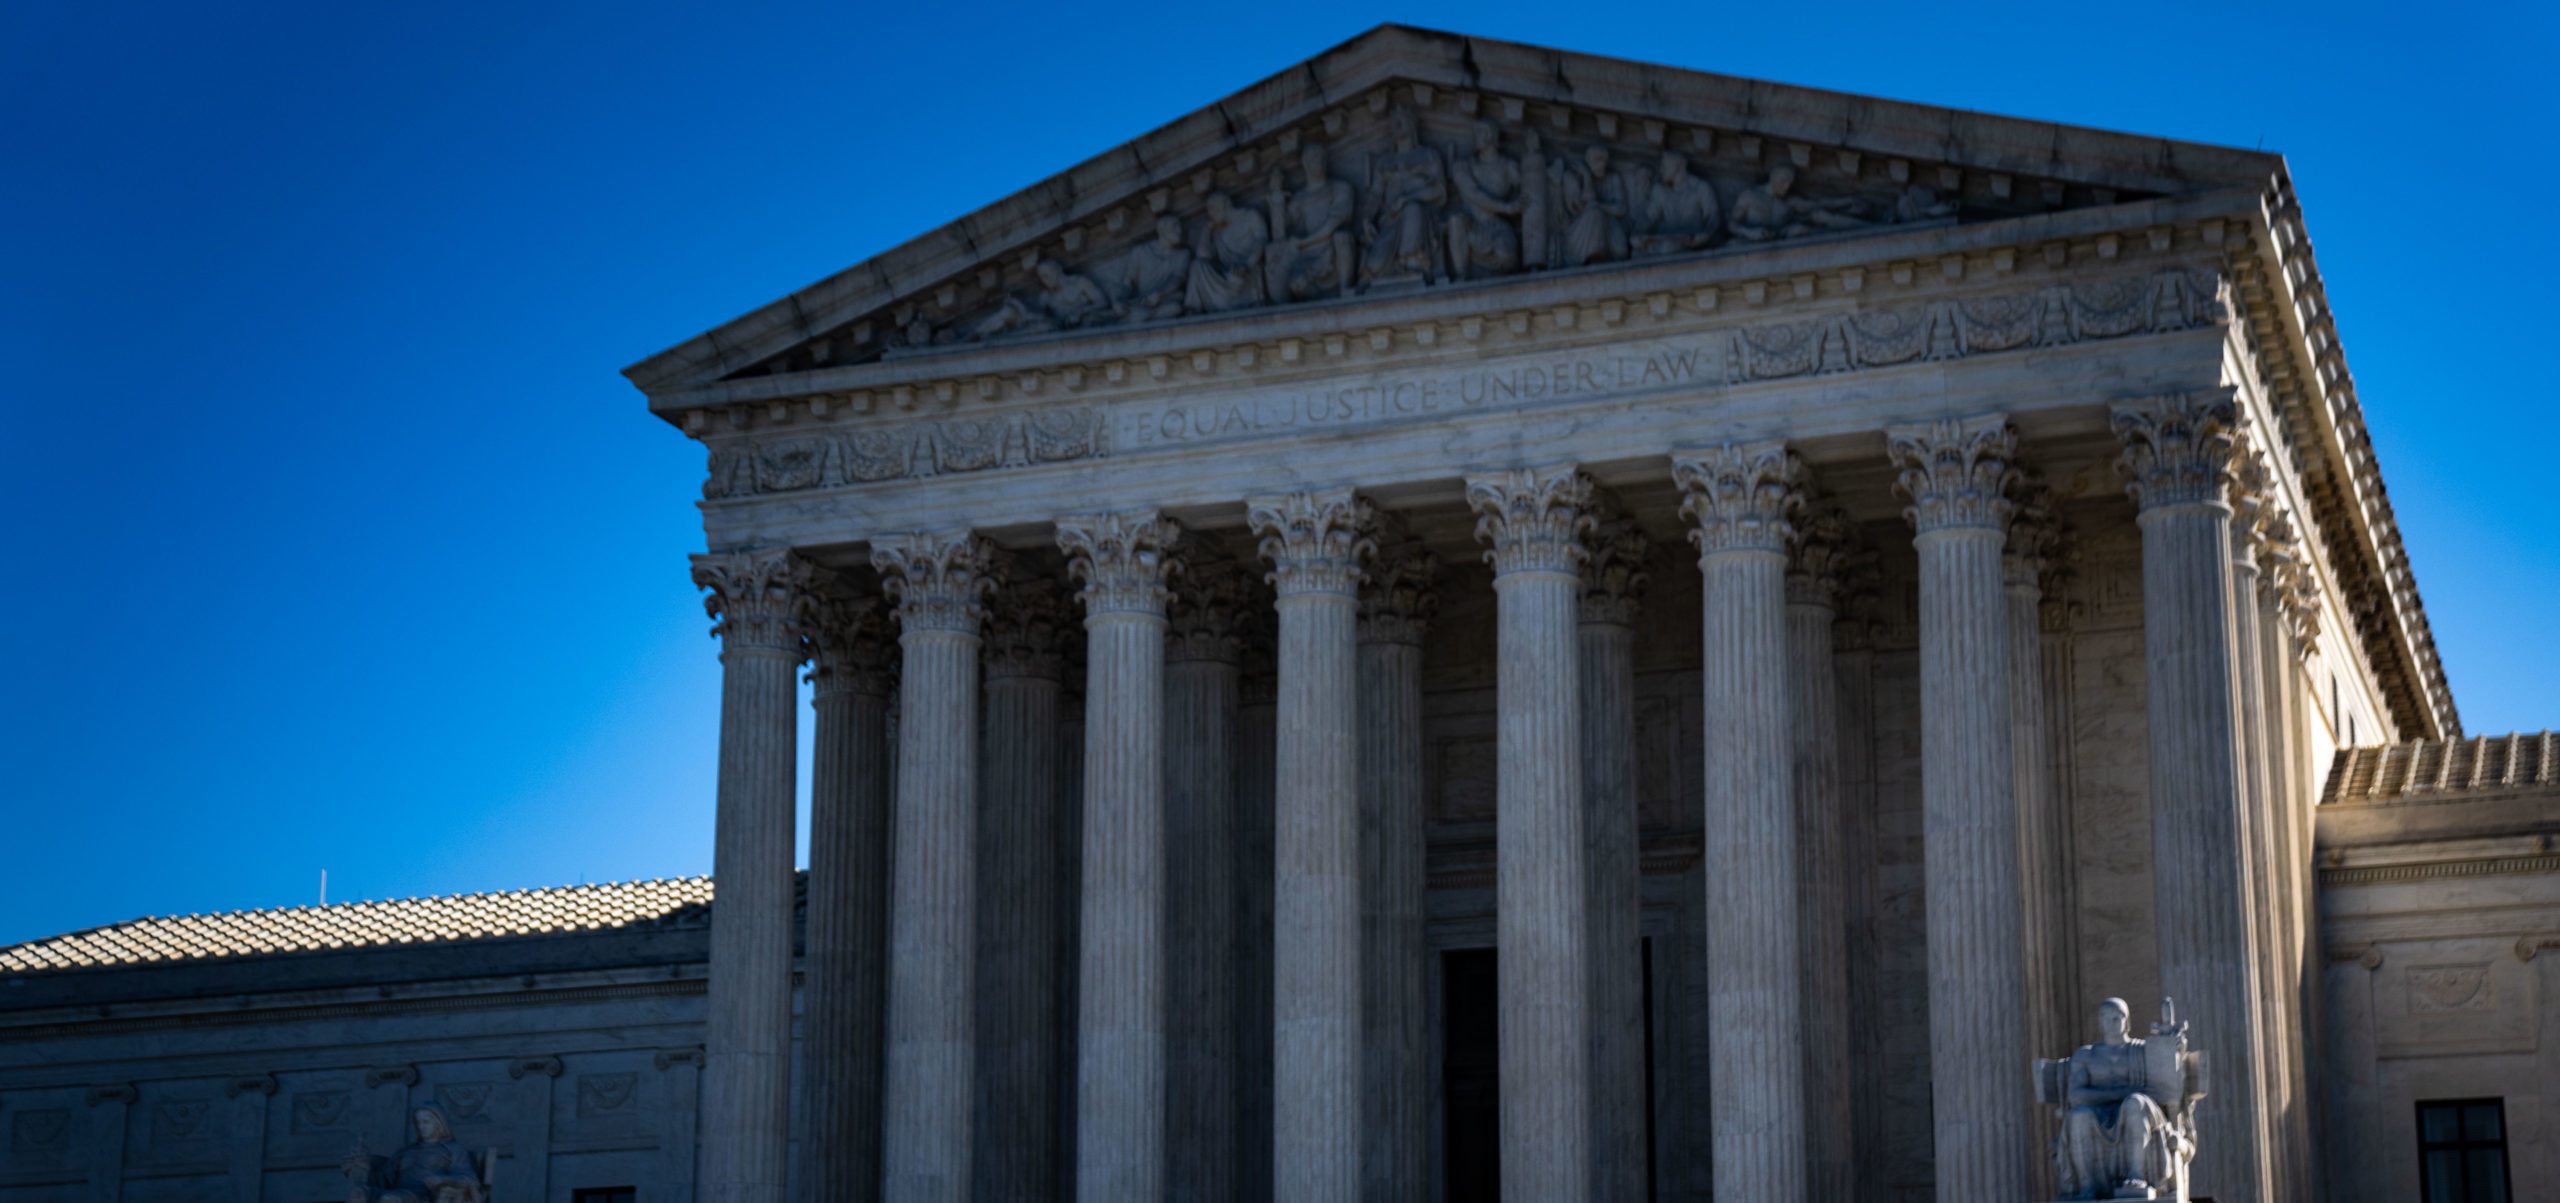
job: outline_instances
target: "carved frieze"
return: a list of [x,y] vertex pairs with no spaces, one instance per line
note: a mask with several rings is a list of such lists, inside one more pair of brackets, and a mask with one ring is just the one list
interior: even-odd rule
[[845,430],[713,443],[703,492],[706,499],[784,492],[1093,459],[1109,454],[1109,428],[1105,412],[1096,405],[1049,407],[1002,415],[867,424]]

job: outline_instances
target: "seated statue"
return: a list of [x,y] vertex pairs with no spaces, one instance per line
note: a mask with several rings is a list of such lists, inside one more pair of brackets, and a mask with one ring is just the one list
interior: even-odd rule
[[495,1149],[486,1150],[476,1159],[452,1134],[450,1124],[441,1109],[424,1105],[413,1112],[417,1141],[389,1156],[374,1156],[360,1143],[340,1166],[352,1184],[347,1203],[489,1203],[497,1154]]
[[1108,323],[1117,313],[1103,288],[1087,276],[1070,272],[1055,259],[1039,258],[1033,271],[1040,291],[1030,298],[1008,297],[994,313],[978,324],[972,336],[983,339],[1009,334],[1045,333]]
[[2187,1167],[2194,1153],[2193,1103],[2204,1094],[2203,1054],[2185,1051],[2185,1025],[2174,1021],[2174,1003],[2164,1001],[2163,1020],[2153,1025],[2150,1040],[2128,1038],[2130,1009],[2122,999],[2108,998],[2099,1006],[2100,1042],[2081,1047],[2063,1061],[2037,1060],[2035,1070],[2038,1101],[2061,1109],[2062,1127],[2053,1144],[2059,1194],[2063,1200],[2170,1199],[2183,1203],[2188,1198]]

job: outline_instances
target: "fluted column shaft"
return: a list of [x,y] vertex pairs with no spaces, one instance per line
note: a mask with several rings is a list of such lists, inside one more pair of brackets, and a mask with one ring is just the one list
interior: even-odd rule
[[1674,458],[1703,572],[1703,661],[1706,779],[1708,958],[1715,1192],[1718,1197],[1798,1203],[1807,1197],[1795,802],[1784,575],[1801,470],[1781,443],[1711,447]]
[[1467,492],[1496,574],[1498,650],[1496,832],[1498,1051],[1503,1190],[1509,1197],[1566,1203],[1587,1199],[1592,1188],[1588,939],[1578,642],[1580,536],[1590,527],[1591,483],[1572,466],[1469,480]]
[[1062,935],[1058,848],[1064,834],[1059,807],[1059,750],[1061,597],[1053,580],[1032,579],[1013,583],[997,594],[986,624],[978,872],[986,888],[977,918],[978,1125],[975,1195],[988,1200],[1044,1199],[1054,1190],[1057,1172],[1058,1045],[1055,1027],[1062,989]]
[[1422,643],[1429,614],[1436,609],[1437,557],[1413,544],[1379,552],[1358,605],[1357,641],[1359,798],[1362,866],[1364,1197],[1369,1203],[1421,1203],[1428,1188],[1428,1125],[1426,867],[1421,676]]
[[1360,1197],[1362,1090],[1361,864],[1357,742],[1356,587],[1364,541],[1357,535],[1366,506],[1344,490],[1257,500],[1247,510],[1264,558],[1272,562],[1278,621],[1275,780],[1273,1064],[1273,1197],[1293,1203],[1350,1203]]
[[1166,670],[1166,788],[1169,905],[1168,1042],[1169,1199],[1176,1203],[1222,1203],[1231,1198],[1236,1172],[1239,1071],[1235,1019],[1238,962],[1235,882],[1237,708],[1240,674],[1234,623],[1244,601],[1241,565],[1194,563],[1176,584]]
[[1633,621],[1649,576],[1644,566],[1649,542],[1612,503],[1604,507],[1586,544],[1577,630],[1590,994],[1591,1141],[1594,1203],[1642,1203],[1647,1188],[1648,1110],[1642,919],[1642,881],[1637,808]]
[[1918,534],[1924,861],[1929,972],[1936,1193],[1941,1200],[2026,1198],[2030,1194],[2027,1077],[2016,1060],[2025,1044],[2020,1009],[2021,950],[2018,821],[2002,553],[2015,442],[2003,419],[1995,416],[1888,432]]
[[880,1176],[881,1095],[886,986],[890,811],[889,656],[880,614],[835,601],[835,622],[821,620],[813,682],[815,712],[804,978],[803,1073],[799,1076],[808,1118],[801,1169],[809,1198],[820,1203],[866,1203],[877,1198]]
[[787,1183],[792,949],[797,670],[805,655],[801,617],[815,578],[805,564],[783,550],[694,557],[694,582],[713,591],[705,604],[717,620],[723,670],[714,865],[721,898],[712,911],[702,1118],[704,1196],[716,1203],[781,1203]]
[[[2012,717],[2011,756],[2016,811],[2021,900],[2022,1040],[2018,1063],[2058,1056],[2077,1046],[2078,1025],[2070,1023],[2064,878],[2071,853],[2063,841],[2063,823],[2053,782],[2043,655],[2041,572],[2052,535],[2040,498],[2022,508],[2013,521],[2003,561],[2004,624]],[[2030,1102],[2028,1117],[2030,1148],[2044,1148],[2056,1134],[2052,1110]],[[2030,1157],[2028,1171],[2039,1193],[2049,1197],[2055,1190],[2049,1158]]]
[[2190,1045],[2213,1051],[2215,1090],[2199,1104],[2198,1127],[2216,1138],[2199,1141],[2191,1193],[2247,1203],[2269,1198],[2264,1079],[2253,1036],[2259,1029],[2259,1000],[2244,856],[2246,842],[2238,730],[2227,471],[2235,413],[2229,399],[2207,392],[2120,403],[2112,408],[2117,432],[2127,445],[2120,466],[2132,480],[2141,531],[2146,681],[2157,915],[2163,988],[2192,1027]]
[[1818,516],[1800,538],[1786,582],[1787,670],[1793,739],[1793,774],[1798,840],[1799,959],[1803,1038],[1808,1191],[1814,1200],[1852,1198],[1856,1163],[1850,1052],[1846,825],[1840,756],[1839,705],[1833,666],[1835,561],[1847,551],[1848,523],[1834,512]]
[[1165,993],[1164,658],[1167,551],[1179,536],[1174,524],[1149,512],[1061,520],[1058,537],[1083,588],[1087,636],[1087,670],[1078,1081],[1077,1198],[1086,1202],[1162,1199],[1165,1181]]
[[1876,816],[1874,623],[1865,613],[1877,600],[1872,588],[1851,590],[1844,582],[1844,608],[1850,614],[1835,628],[1833,677],[1836,687],[1846,858],[1843,896],[1848,928],[1849,990],[1853,1183],[1881,1181],[1884,1121],[1884,1049],[1879,1035],[1883,1010],[1878,938],[1879,884],[1875,870],[1880,854]]
[[876,543],[873,560],[899,604],[901,663],[899,764],[892,844],[889,991],[884,1113],[882,1197],[892,1203],[970,1203],[976,1084],[975,982],[980,620],[993,552],[985,540],[963,533],[915,535]]

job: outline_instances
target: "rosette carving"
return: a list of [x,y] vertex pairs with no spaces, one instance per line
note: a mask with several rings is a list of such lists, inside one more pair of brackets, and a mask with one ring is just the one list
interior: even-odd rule
[[1797,524],[1785,578],[1786,598],[1789,605],[1816,606],[1837,611],[1840,607],[1843,571],[1860,552],[1861,536],[1854,521],[1837,504],[1826,504],[1814,510],[1805,520]]
[[2017,439],[2004,414],[1989,414],[1887,428],[1890,459],[1901,468],[1895,488],[1909,503],[1903,514],[1918,532],[1964,528],[2003,530],[2014,508],[2005,494],[2019,474],[2014,466]]
[[1071,577],[1082,586],[1077,595],[1089,620],[1108,614],[1140,614],[1162,618],[1169,597],[1168,578],[1182,569],[1181,561],[1173,553],[1182,538],[1179,524],[1150,509],[1123,513],[1106,513],[1062,519],[1057,523],[1058,544],[1067,555]]
[[990,596],[984,627],[982,658],[985,673],[989,678],[1028,677],[1056,680],[1062,678],[1066,633],[1072,622],[1061,585],[1052,578],[1002,579]]
[[893,694],[898,656],[885,607],[879,597],[855,596],[838,577],[819,591],[811,606],[811,633],[812,667],[808,677],[820,697],[843,691],[879,698]]
[[996,583],[1001,567],[998,549],[986,538],[966,531],[918,532],[882,538],[873,544],[872,561],[881,574],[884,592],[896,603],[895,616],[904,632],[943,631],[976,635],[985,612],[984,599]]
[[1165,651],[1169,662],[1208,661],[1233,664],[1239,660],[1247,612],[1253,603],[1252,569],[1227,557],[1210,560],[1195,557],[1186,559],[1183,573],[1172,582]]
[[1361,561],[1375,551],[1375,541],[1364,533],[1373,520],[1371,506],[1347,488],[1256,499],[1248,501],[1248,525],[1259,538],[1258,553],[1273,566],[1265,578],[1281,596],[1314,593],[1354,595],[1362,578]]
[[2186,504],[2226,503],[2240,418],[2229,389],[2219,389],[2121,401],[2110,406],[2111,425],[2124,447],[2115,465],[2128,482],[2128,491],[2139,508]]
[[692,579],[696,586],[711,591],[704,599],[705,610],[714,623],[712,632],[728,649],[749,648],[787,653],[798,659],[806,656],[807,619],[821,580],[819,569],[787,548],[763,549],[691,556]]
[[1800,460],[1779,440],[1743,444],[1726,444],[1674,454],[1674,479],[1686,495],[1679,513],[1696,524],[1688,535],[1702,557],[1733,551],[1785,552],[1795,535],[1794,520],[1804,509],[1803,470]]
[[1518,572],[1574,573],[1588,553],[1580,540],[1595,524],[1588,510],[1594,489],[1593,481],[1572,464],[1543,469],[1522,469],[1467,480],[1466,499],[1478,516],[1475,537],[1491,548],[1483,555],[1498,577]]
[[1651,578],[1645,564],[1651,541],[1607,492],[1595,492],[1593,525],[1583,541],[1586,554],[1579,567],[1582,583],[1578,620],[1583,624],[1631,625]]

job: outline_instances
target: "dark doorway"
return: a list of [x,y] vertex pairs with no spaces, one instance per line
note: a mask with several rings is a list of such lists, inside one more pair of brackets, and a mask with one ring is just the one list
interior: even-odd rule
[[[1447,1203],[1498,1203],[1500,1196],[1500,1118],[1497,954],[1493,948],[1450,950],[1442,954],[1444,1168]],[[1642,958],[1647,1100],[1655,1098],[1651,943],[1646,940]],[[1653,1162],[1654,1114],[1649,1101],[1646,1110],[1646,1192],[1649,1199],[1658,1193]]]

